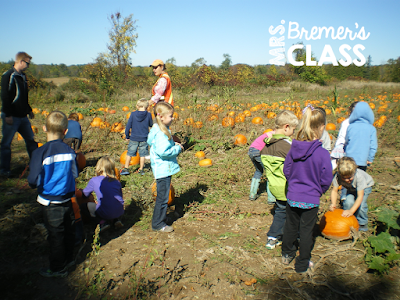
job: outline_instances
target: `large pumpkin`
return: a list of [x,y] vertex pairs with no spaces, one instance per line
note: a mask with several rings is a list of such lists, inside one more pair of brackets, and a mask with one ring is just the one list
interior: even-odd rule
[[101,123],[102,123],[102,119],[98,117],[95,117],[92,121],[90,125],[92,126],[90,127],[100,127]]
[[[168,202],[168,206],[170,206],[173,202],[175,198],[175,191],[173,186],[171,182],[170,189]],[[156,182],[154,182],[151,188],[152,189],[152,193],[154,201],[156,200],[157,194],[157,186]]]
[[[129,164],[130,166],[139,164],[140,160],[140,157],[138,151],[136,156],[132,156]],[[121,154],[120,159],[120,163],[123,165],[125,165],[127,153],[127,150],[126,150]]]
[[247,139],[244,135],[240,134],[238,134],[234,136],[234,141],[235,139],[234,144],[237,145],[246,145],[247,143]]
[[336,240],[341,240],[350,239],[352,235],[351,234],[351,227],[358,231],[359,227],[358,221],[354,215],[347,217],[342,217],[343,209],[336,209],[333,211],[329,211],[325,213],[320,222],[320,228],[321,232],[324,237]]
[[336,130],[336,125],[332,123],[327,123],[326,126],[326,130],[330,131],[331,130]]
[[262,126],[263,122],[263,121],[261,117],[256,117],[252,119],[252,123],[255,124],[261,124]]
[[78,167],[79,171],[81,171],[85,168],[86,164],[86,159],[83,153],[81,152],[77,152],[76,155],[76,159],[78,163]]

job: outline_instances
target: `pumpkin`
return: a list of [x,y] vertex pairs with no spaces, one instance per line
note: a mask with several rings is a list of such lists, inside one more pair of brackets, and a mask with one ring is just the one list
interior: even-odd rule
[[326,128],[324,129],[329,130],[336,130],[336,125],[332,123],[327,123],[326,126]]
[[[170,206],[173,202],[175,198],[175,191],[173,186],[171,182],[170,189],[168,202],[168,206]],[[154,201],[156,200],[157,194],[157,184],[158,183],[154,182],[151,187],[152,191],[152,193]]]
[[83,120],[84,118],[83,114],[81,113],[77,113],[79,118],[79,120]]
[[186,118],[188,119],[184,120],[184,125],[191,126],[195,125],[194,124],[194,122],[193,118],[189,117],[191,118]]
[[[130,166],[139,164],[140,160],[140,157],[138,152],[136,156],[132,156],[129,164]],[[126,150],[121,154],[120,159],[120,163],[125,166],[126,158],[127,154],[127,150]]]
[[400,115],[398,115],[397,120],[399,123],[400,121]]
[[17,140],[19,141],[23,140],[23,138],[21,134],[19,133],[18,132]]
[[204,151],[199,151],[195,153],[195,156],[198,158],[204,158],[205,156],[205,155]]
[[194,123],[193,126],[194,128],[198,128],[199,129],[203,127],[203,122],[199,121],[198,121]]
[[43,146],[43,143],[40,143],[39,141],[38,146],[39,147]]
[[329,211],[325,213],[320,222],[320,229],[323,236],[327,238],[337,240],[341,240],[350,239],[352,235],[351,232],[351,227],[358,231],[359,225],[356,217],[353,215],[349,217],[342,217],[343,209],[336,209],[333,211]]
[[255,124],[257,124],[262,125],[263,123],[263,121],[261,117],[256,117],[252,119],[252,123]]
[[333,112],[329,109],[324,110],[326,111],[326,115],[331,115],[332,113]]
[[123,126],[121,122],[118,122],[114,123],[111,127],[111,132],[120,132],[121,129],[123,129]]
[[271,128],[264,130],[263,134],[265,134],[269,132],[273,131],[273,129],[269,129]]
[[212,160],[210,159],[203,159],[199,161],[199,166],[205,167],[212,166]]
[[233,127],[235,125],[235,121],[232,117],[226,116],[228,117],[224,117],[222,121],[222,126],[225,127]]
[[120,181],[120,174],[119,170],[115,167],[115,174],[118,181]]
[[102,129],[105,129],[111,126],[110,125],[108,122],[104,121],[101,122],[99,127]]
[[251,116],[251,112],[249,110],[245,110],[244,112],[243,110],[243,114],[246,116],[244,117],[250,117]]
[[95,117],[90,124],[91,127],[100,127],[100,126],[102,122],[101,118],[97,117]]
[[116,112],[116,110],[109,110],[108,113],[111,114],[115,114]]
[[39,132],[38,128],[36,126],[32,125],[31,127],[34,134],[38,134]]
[[121,109],[125,112],[126,112],[130,110],[128,106],[125,106]]
[[276,117],[276,113],[270,111],[270,112],[267,113],[267,117],[268,119],[272,119]]
[[240,134],[237,134],[236,136],[235,134],[234,141],[235,139],[234,144],[237,145],[246,145],[247,143],[247,139],[244,135]]
[[238,114],[235,118],[235,123],[243,123],[245,121],[245,117],[244,114]]
[[235,111],[230,111],[230,113],[229,111],[227,115],[231,117],[234,117],[235,115]]
[[[77,204],[80,206],[86,203],[91,202],[95,203],[94,197],[92,193],[87,197],[83,197],[82,189],[79,189],[75,188],[75,196]],[[90,215],[82,214],[81,215],[82,221],[85,223],[90,223],[91,220]]]
[[179,118],[179,116],[177,112],[174,112],[173,114],[173,118],[174,120],[178,120]]
[[86,159],[83,153],[81,152],[77,152],[76,155],[76,159],[78,164],[78,168],[80,172],[81,171],[85,168],[86,164]]
[[220,119],[219,118],[218,114],[212,114],[208,116],[207,121],[212,121]]
[[341,123],[346,119],[344,117],[340,117],[337,119],[337,123],[339,124]]
[[[126,116],[127,119],[129,119],[131,114],[132,113],[128,113]],[[153,116],[152,114],[153,118],[155,117]]]

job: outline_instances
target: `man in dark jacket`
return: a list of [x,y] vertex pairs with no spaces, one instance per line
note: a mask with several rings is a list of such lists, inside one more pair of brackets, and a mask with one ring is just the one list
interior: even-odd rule
[[1,80],[1,91],[2,109],[1,116],[3,123],[2,129],[1,152],[1,156],[0,175],[5,176],[10,176],[11,148],[11,142],[16,132],[19,132],[25,141],[27,150],[30,158],[32,153],[38,146],[34,139],[34,134],[32,130],[30,122],[27,115],[32,119],[35,117],[28,102],[28,86],[25,73],[24,72],[29,66],[32,57],[24,52],[18,52],[15,61],[13,68],[3,74]]

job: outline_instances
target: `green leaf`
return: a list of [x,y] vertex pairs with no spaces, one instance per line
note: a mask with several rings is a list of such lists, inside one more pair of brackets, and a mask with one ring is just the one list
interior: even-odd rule
[[400,227],[397,222],[397,218],[399,217],[399,213],[397,211],[391,210],[385,207],[383,209],[377,213],[378,221],[385,223],[389,227],[396,229],[400,229]]
[[376,256],[372,257],[371,261],[368,265],[370,269],[373,269],[378,271],[382,273],[382,272],[386,271],[389,267],[389,265],[387,264],[385,264],[385,259],[379,256]]
[[398,253],[392,253],[388,254],[386,258],[386,262],[389,262],[400,259],[400,254]]
[[382,232],[377,236],[372,236],[368,238],[368,240],[373,248],[374,248],[375,252],[380,253],[390,252],[393,253],[395,252],[394,246],[390,238],[391,236],[390,234],[386,232]]

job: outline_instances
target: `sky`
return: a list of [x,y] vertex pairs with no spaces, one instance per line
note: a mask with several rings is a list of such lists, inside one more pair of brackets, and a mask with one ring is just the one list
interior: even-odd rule
[[[24,51],[31,55],[35,64],[64,64],[68,65],[92,63],[100,53],[107,51],[108,35],[111,24],[108,18],[112,13],[120,12],[124,18],[132,13],[137,25],[138,38],[136,52],[131,55],[132,66],[147,66],[156,58],[164,61],[174,57],[177,66],[190,66],[197,58],[204,58],[207,64],[219,66],[224,59],[223,54],[229,54],[233,64],[243,63],[251,66],[269,64],[274,57],[270,52],[274,49],[284,49],[286,58],[290,47],[301,42],[309,47],[318,61],[322,60],[323,52],[331,48],[335,59],[329,51],[323,56],[328,58],[328,62],[341,59],[350,61],[371,56],[373,65],[385,63],[400,56],[399,22],[400,0],[345,0],[307,0],[299,1],[287,0],[283,1],[255,0],[204,0],[200,1],[190,0],[151,0],[27,0],[11,1],[1,0],[0,37],[0,63],[12,60],[17,52]],[[303,28],[309,32],[315,27],[333,27],[336,35],[341,26],[352,31],[352,36],[364,27],[366,39],[333,39],[331,35],[309,40],[296,38],[296,22],[299,29]],[[349,45],[348,59],[338,51],[342,45]],[[270,46],[273,37],[280,38],[284,46]],[[364,48],[358,56],[354,51],[355,45],[360,45]],[[276,27],[284,21],[281,32],[273,32]]]

